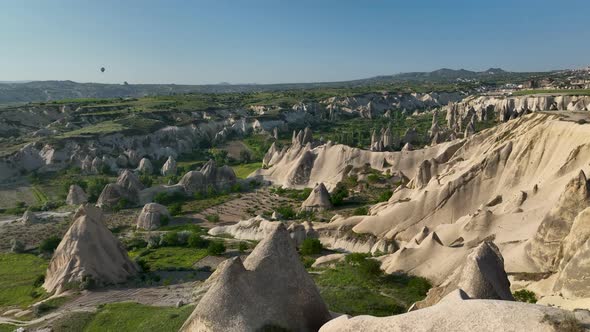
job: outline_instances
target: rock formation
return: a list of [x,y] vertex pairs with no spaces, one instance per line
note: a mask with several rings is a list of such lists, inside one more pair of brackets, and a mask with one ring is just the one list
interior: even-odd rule
[[210,189],[218,191],[221,191],[229,188],[236,183],[237,179],[235,174],[232,168],[226,165],[218,168],[213,160],[209,160],[201,169],[200,171],[191,171],[185,174],[181,179],[178,184],[182,186],[187,193],[191,194],[195,192],[200,192],[205,193]]
[[301,209],[305,211],[323,211],[332,208],[332,204],[330,199],[330,195],[323,183],[318,183],[315,187],[310,193],[307,199],[301,204]]
[[223,263],[210,278],[214,278],[211,282],[211,286],[181,329],[181,331],[257,331],[272,328],[279,328],[296,331],[316,331],[331,318],[330,314],[313,281],[301,263],[297,252],[284,225],[280,223],[275,223],[276,227],[253,251],[243,263],[238,256]]
[[88,199],[87,195],[81,187],[75,184],[71,185],[70,185],[68,193],[66,200],[66,204],[71,205],[78,205],[82,204],[87,203]]
[[528,331],[539,331],[554,332],[565,331],[566,327],[574,331],[582,330],[574,315],[569,311],[543,306],[518,302],[511,302],[495,300],[484,300],[472,299],[460,289],[448,295],[438,304],[431,307],[395,316],[383,317],[361,316],[351,317],[344,315],[330,321],[321,328],[319,332],[351,332],[355,331],[378,332],[382,331],[399,332],[411,331],[416,332],[438,331],[443,332],[465,332]]
[[100,207],[113,207],[122,199],[126,199],[129,203],[133,203],[137,204],[139,201],[139,194],[145,188],[137,176],[129,170],[124,170],[119,176],[116,183],[107,184],[101,193],[97,201],[97,205]]
[[171,156],[169,156],[167,160],[162,167],[161,172],[162,175],[165,176],[171,175],[175,175],[177,170],[176,167],[176,163],[175,159]]
[[166,207],[157,203],[147,203],[142,209],[138,217],[137,216],[136,226],[138,229],[151,230],[157,229],[160,226],[163,219],[169,219],[170,215]]
[[527,252],[532,259],[541,267],[553,271],[557,268],[560,260],[562,242],[569,233],[575,218],[580,212],[590,205],[590,185],[584,172],[580,171],[578,175],[569,181],[556,204],[541,222],[534,237],[527,248]]
[[26,225],[30,225],[34,224],[38,222],[38,219],[34,213],[28,209],[27,209],[21,218],[22,223],[23,223]]
[[138,271],[138,267],[128,258],[127,253],[123,246],[104,224],[101,209],[85,205],[76,212],[76,218],[57,248],[49,264],[43,286],[49,293],[59,294],[71,287],[79,287],[80,283],[85,283],[89,286],[96,286],[120,283],[135,275]]
[[148,174],[149,175],[153,174],[154,168],[153,170],[153,166],[150,160],[146,158],[142,158],[139,163],[139,165],[137,169],[137,172],[144,174]]
[[458,288],[462,289],[471,299],[492,299],[513,301],[514,299],[510,290],[510,283],[504,268],[504,260],[497,246],[490,242],[483,242],[470,253],[464,262],[441,286],[433,288],[429,291],[426,299],[415,304],[415,309],[419,309],[434,305],[447,295]]

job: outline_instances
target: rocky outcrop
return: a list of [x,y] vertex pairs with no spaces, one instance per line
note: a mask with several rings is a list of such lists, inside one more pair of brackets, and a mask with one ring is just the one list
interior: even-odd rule
[[497,246],[491,242],[483,242],[470,253],[460,268],[459,268],[440,286],[430,289],[425,300],[416,303],[414,308],[419,309],[434,305],[447,295],[458,288],[462,289],[470,298],[477,299],[491,299],[513,301],[514,299],[510,290],[510,283],[504,268],[504,260]]
[[123,246],[104,224],[102,210],[85,204],[76,213],[76,218],[58,246],[49,264],[43,286],[49,293],[59,294],[73,287],[97,286],[124,282],[138,272],[138,267],[129,258]]
[[382,331],[401,332],[409,331],[420,332],[434,331],[447,332],[470,332],[477,331],[485,332],[508,331],[535,331],[554,332],[565,331],[567,327],[573,331],[582,331],[581,325],[570,311],[543,306],[519,302],[511,302],[495,300],[485,300],[471,299],[461,289],[447,295],[438,305],[400,315],[385,317],[360,316],[352,317],[344,315],[330,321],[321,328],[319,332],[351,332],[355,331],[378,332]]
[[35,214],[31,211],[27,209],[21,218],[21,222],[26,225],[31,225],[39,222],[39,220]]
[[321,101],[330,115],[330,119],[337,117],[340,114],[358,116],[365,118],[372,118],[384,116],[389,113],[390,118],[392,110],[398,110],[405,109],[410,112],[417,110],[425,110],[431,108],[440,107],[446,105],[450,102],[456,102],[462,99],[464,95],[460,93],[448,93],[444,92],[438,93],[426,93],[398,94],[383,92],[385,93],[370,93],[347,97],[332,97]]
[[[366,167],[367,163],[373,169],[383,172],[402,173],[408,176],[413,177],[419,164],[424,160],[436,157],[448,150],[455,151],[463,142],[454,142],[442,143],[436,146],[415,152],[411,151],[397,152],[377,152],[348,147],[340,144],[336,145],[330,142],[314,147],[309,144],[302,146],[296,143],[279,151],[275,146],[270,149],[265,158],[269,167],[257,170],[253,175],[272,182],[277,185],[294,188],[310,187],[321,182],[330,190],[347,175],[346,169],[351,167],[356,168]],[[296,135],[293,140],[297,141]]]
[[78,185],[74,184],[70,185],[68,193],[66,200],[66,204],[71,205],[78,205],[83,204],[88,202],[88,198],[86,194],[82,188]]
[[299,247],[303,243],[305,239],[312,238],[318,238],[318,234],[315,230],[311,222],[307,221],[301,223],[297,223],[295,222],[290,224],[287,229],[296,246]]
[[322,211],[327,210],[332,208],[332,204],[330,199],[330,195],[323,183],[319,183],[311,192],[307,199],[301,204],[301,209],[305,211]]
[[134,203],[136,204],[140,202],[139,196],[140,192],[145,188],[137,176],[129,170],[124,170],[119,176],[116,183],[107,184],[101,193],[97,201],[97,205],[100,207],[114,207],[121,199],[125,199],[129,203]]
[[[259,241],[265,238],[274,231],[280,221],[270,221],[260,215],[249,219],[242,220],[235,224],[224,226],[218,226],[211,228],[208,232],[209,235],[215,236],[230,235],[237,239]],[[291,237],[297,246],[303,242],[307,238],[317,238],[318,235],[310,221],[305,221],[307,222],[299,223],[293,222],[285,224]]]
[[590,205],[590,185],[584,172],[580,171],[578,175],[569,181],[561,195],[558,201],[552,209],[545,217],[539,226],[535,235],[527,247],[527,254],[534,260],[536,264],[543,268],[551,271],[555,271],[562,257],[561,248],[563,241],[570,232],[575,218],[580,212]]
[[298,331],[316,331],[331,318],[330,314],[313,281],[306,271],[284,225],[276,222],[276,228],[262,241],[256,247],[243,263],[238,256],[223,263],[210,278],[215,278],[210,283],[210,287],[182,327],[180,331],[256,331],[274,328]]
[[157,203],[147,203],[142,209],[136,221],[136,227],[139,229],[149,230],[153,230],[159,228],[161,224],[164,219],[169,219],[170,215],[166,207]]
[[170,155],[162,167],[161,172],[162,175],[165,176],[171,175],[175,175],[177,170],[176,166],[176,162],[174,158]]
[[153,174],[154,168],[153,170],[153,166],[150,160],[146,158],[142,158],[139,163],[139,165],[136,171],[142,174],[146,174],[150,175]]
[[477,121],[482,121],[496,119],[502,122],[507,121],[531,112],[544,111],[583,111],[590,110],[590,96],[556,95],[545,94],[543,95],[517,96],[474,96],[468,97],[459,102],[450,103],[447,107],[447,118],[451,127],[456,126],[454,129],[461,131],[460,121],[468,121],[474,115]]
[[191,171],[185,174],[177,184],[183,187],[186,193],[191,194],[197,192],[205,193],[210,189],[218,191],[221,191],[229,188],[236,183],[237,179],[235,174],[232,168],[226,165],[218,168],[213,160],[209,160],[201,169],[200,171]]

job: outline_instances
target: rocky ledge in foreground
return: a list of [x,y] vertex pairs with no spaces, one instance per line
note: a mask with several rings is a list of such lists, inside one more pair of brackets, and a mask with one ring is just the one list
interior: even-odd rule
[[282,223],[276,223],[276,227],[254,250],[243,262],[238,257],[225,261],[210,278],[211,286],[180,331],[259,331],[268,329],[298,331],[316,331],[331,318],[329,311],[312,279],[307,273],[300,260],[298,254],[286,228]]

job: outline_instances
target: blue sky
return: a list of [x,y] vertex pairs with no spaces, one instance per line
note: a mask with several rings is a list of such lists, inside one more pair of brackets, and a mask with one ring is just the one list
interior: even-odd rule
[[[72,80],[82,82],[107,82],[200,84],[225,82],[238,83],[258,83],[338,81],[411,71],[429,71],[444,67],[480,70],[496,67],[517,71],[528,71],[580,67],[590,65],[590,0],[495,0],[339,1],[323,0],[225,1],[75,0],[3,0],[0,4],[0,81],[21,80]],[[99,71],[101,65],[108,69],[103,75]]]

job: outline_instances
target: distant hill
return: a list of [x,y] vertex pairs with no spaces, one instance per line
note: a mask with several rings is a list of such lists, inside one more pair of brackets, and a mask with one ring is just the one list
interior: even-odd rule
[[466,79],[473,80],[494,78],[495,79],[525,79],[530,76],[538,73],[511,73],[498,68],[491,68],[483,72],[478,72],[461,69],[457,70],[444,68],[430,72],[414,72],[372,77],[365,79],[337,82],[301,83],[269,84],[231,84],[223,82],[219,84],[203,85],[149,84],[115,84],[81,83],[68,81],[0,82],[0,104],[8,104],[32,102],[43,102],[67,99],[88,98],[118,98],[191,93],[220,93],[253,92],[299,89],[328,88],[346,88],[390,84],[410,81],[423,82],[444,83],[455,82],[460,79]]

